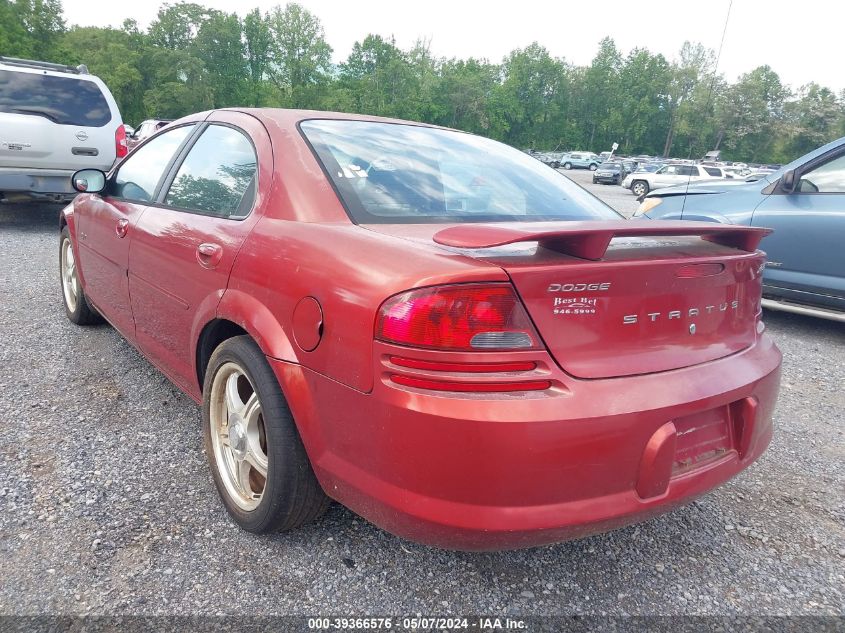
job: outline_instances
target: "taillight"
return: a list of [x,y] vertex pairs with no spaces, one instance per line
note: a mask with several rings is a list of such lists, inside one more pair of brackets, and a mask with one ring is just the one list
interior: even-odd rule
[[462,284],[427,288],[404,292],[385,301],[380,308],[375,331],[376,338],[383,341],[416,347],[458,351],[517,350],[538,348],[539,338],[522,305],[509,284]]
[[121,158],[126,156],[128,152],[126,133],[124,126],[121,123],[115,131],[115,139],[116,157]]

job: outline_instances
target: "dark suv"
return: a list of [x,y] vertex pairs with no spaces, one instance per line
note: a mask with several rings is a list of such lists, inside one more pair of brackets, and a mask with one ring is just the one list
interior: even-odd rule
[[620,185],[628,173],[621,162],[604,162],[593,172],[592,183],[613,184]]

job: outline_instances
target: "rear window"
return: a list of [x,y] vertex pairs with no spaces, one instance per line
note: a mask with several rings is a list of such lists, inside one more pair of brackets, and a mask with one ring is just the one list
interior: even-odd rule
[[349,120],[308,120],[299,124],[353,220],[358,223],[443,223],[466,222],[585,220],[620,219],[616,212],[564,176],[517,150],[497,142],[469,134],[420,126]]
[[0,70],[0,112],[40,116],[59,124],[86,127],[101,127],[109,123],[112,117],[108,104],[98,85],[89,80],[71,77],[52,76],[34,73]]

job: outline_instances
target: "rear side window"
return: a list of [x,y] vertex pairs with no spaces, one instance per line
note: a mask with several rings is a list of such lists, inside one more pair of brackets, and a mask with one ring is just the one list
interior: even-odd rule
[[152,201],[156,189],[164,171],[183,142],[193,129],[194,125],[188,125],[165,132],[132,152],[120,167],[116,175],[114,185],[114,195],[129,200],[144,202]]
[[565,177],[522,152],[495,141],[465,133],[422,126],[365,121],[337,120],[306,120],[299,126],[312,146],[352,219],[358,223],[446,223],[463,222],[618,219],[619,214]]
[[716,168],[708,167],[703,167],[703,168],[706,173],[711,176],[718,177],[722,177],[722,173],[720,169]]
[[89,80],[72,77],[52,76],[34,73],[0,70],[0,112],[40,116],[58,124],[85,127],[102,127],[110,122],[112,115],[105,97],[97,84]]
[[169,206],[193,210],[220,217],[246,216],[252,206],[257,160],[252,144],[244,134],[232,128],[213,125],[206,129],[193,146],[179,169],[164,201]]

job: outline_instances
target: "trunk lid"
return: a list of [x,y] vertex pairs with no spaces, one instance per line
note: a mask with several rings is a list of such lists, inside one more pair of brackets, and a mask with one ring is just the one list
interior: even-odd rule
[[672,370],[714,360],[744,350],[756,341],[764,255],[755,249],[768,229],[685,222],[634,222],[622,221],[488,225],[462,225],[431,231],[431,240],[460,253],[502,267],[509,275],[539,333],[556,362],[572,376],[589,379],[608,378]]

